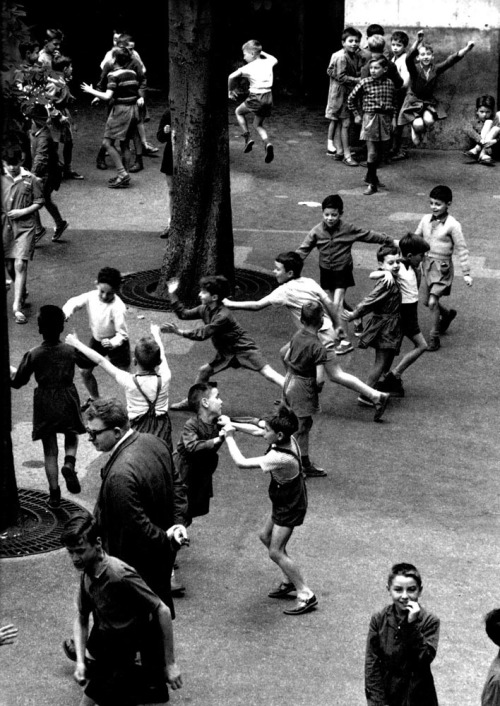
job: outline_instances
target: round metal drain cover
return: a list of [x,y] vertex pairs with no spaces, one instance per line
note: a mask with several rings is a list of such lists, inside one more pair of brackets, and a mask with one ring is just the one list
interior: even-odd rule
[[[124,276],[120,296],[125,303],[140,308],[167,311],[170,309],[168,300],[156,298],[155,294],[160,275],[160,269],[156,269],[134,273]],[[235,272],[235,300],[258,299],[270,293],[276,287],[276,281],[271,275],[248,269],[238,268]]]
[[62,549],[60,538],[64,525],[69,518],[76,513],[87,512],[84,508],[73,502],[62,498],[60,505],[56,510],[47,505],[49,496],[46,492],[30,489],[19,489],[18,492],[21,509],[18,525],[0,535],[0,558],[14,558]]

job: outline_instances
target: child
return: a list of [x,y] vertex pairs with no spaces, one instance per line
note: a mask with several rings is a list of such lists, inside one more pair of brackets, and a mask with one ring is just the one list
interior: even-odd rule
[[[75,682],[86,687],[80,706],[119,704],[123,706],[130,706],[147,701],[146,692],[156,690],[154,701],[169,701],[165,681],[174,689],[182,688],[182,678],[175,660],[171,611],[148,586],[134,568],[119,559],[104,553],[95,520],[90,515],[76,514],[66,522],[60,541],[66,548],[75,568],[82,573],[76,601],[77,615],[74,624],[74,646],[76,653]],[[140,649],[142,667],[136,664],[136,654]],[[147,670],[143,658],[146,653],[149,657]],[[89,621],[92,613],[93,625],[89,635]]]
[[221,415],[222,403],[216,382],[198,382],[189,389],[188,400],[191,409],[195,411],[196,415],[188,419],[183,428],[174,457],[181,479],[187,487],[188,507],[186,519],[186,526],[192,524],[192,518],[208,514],[210,507],[210,500],[213,496],[213,488],[212,477],[218,465],[218,452],[224,440],[224,435],[220,430],[217,423]]
[[[354,390],[373,401],[375,408],[374,421],[378,421],[382,416],[389,400],[389,395],[373,389],[351,374],[343,371],[337,361],[337,341],[339,333],[342,334],[337,317],[337,311],[327,294],[313,279],[301,276],[303,261],[298,253],[291,251],[278,254],[273,271],[279,285],[273,292],[258,301],[232,301],[226,298],[222,301],[226,308],[258,311],[269,306],[285,306],[291,313],[295,321],[299,324],[303,304],[313,301],[320,303],[323,309],[323,322],[317,336],[327,351],[327,360],[325,364],[325,372],[331,381]],[[286,358],[287,344],[281,351],[282,358]]]
[[[410,76],[406,62],[406,52],[409,42],[409,37],[407,33],[401,30],[395,30],[391,36],[391,60],[395,65],[403,82],[402,86],[396,90],[396,115],[399,115],[409,86]],[[393,131],[390,156],[390,161],[399,161],[408,157],[407,151],[402,149],[403,125],[395,125]]]
[[438,702],[430,666],[436,655],[438,643],[440,620],[418,603],[423,589],[421,575],[414,565],[406,563],[400,563],[392,566],[388,579],[387,588],[393,603],[372,616],[368,633],[365,663],[365,693],[368,706],[412,704],[410,706],[437,706]]
[[90,366],[90,361],[72,347],[60,341],[60,335],[64,328],[64,313],[59,307],[51,305],[41,306],[38,318],[39,333],[43,336],[43,343],[25,354],[18,369],[11,368],[12,375],[11,386],[18,389],[27,383],[33,374],[38,385],[34,392],[32,441],[41,440],[43,445],[45,469],[49,485],[50,497],[49,503],[50,507],[56,508],[60,505],[61,493],[58,481],[58,454],[57,433],[64,434],[65,457],[61,472],[65,480],[69,493],[80,493],[81,487],[75,468],[79,434],[86,433],[81,415],[79,396],[73,381],[76,363],[79,367]]
[[358,83],[362,62],[362,58],[359,52],[361,37],[361,32],[353,27],[346,27],[342,34],[342,49],[332,54],[327,71],[330,81],[325,117],[330,121],[328,129],[327,154],[349,166],[358,166],[358,162],[352,157],[349,142],[349,130],[352,119],[351,114],[347,107],[347,97],[351,89]]
[[[399,351],[401,340],[401,320],[400,316],[401,292],[395,281],[387,282],[383,279],[377,282],[372,292],[351,312],[344,312],[343,317],[347,320],[359,318],[367,313],[371,312],[371,316],[364,326],[363,333],[359,340],[359,348],[371,347],[375,349],[375,361],[367,380],[369,386],[374,387],[382,375],[389,372],[392,363],[395,356]],[[399,269],[398,248],[393,245],[382,245],[377,252],[377,258],[381,269],[389,271],[394,277]],[[365,405],[372,406],[372,402],[363,396],[359,396],[358,402]]]
[[272,503],[272,512],[258,536],[268,550],[270,559],[278,565],[282,572],[282,581],[278,587],[267,594],[270,598],[287,598],[296,590],[297,598],[294,606],[283,611],[286,615],[299,615],[310,611],[318,605],[318,599],[305,582],[300,568],[287,552],[287,544],[295,528],[303,523],[307,509],[307,493],[302,470],[299,447],[292,435],[298,428],[297,416],[283,404],[272,415],[266,418],[262,437],[270,445],[264,457],[245,458],[240,451],[234,439],[234,427],[229,424],[223,428],[229,453],[238,468],[252,469],[257,467],[270,474],[269,496]]
[[[342,220],[343,210],[343,200],[338,194],[326,196],[322,203],[323,221],[311,230],[297,251],[301,258],[305,259],[315,247],[319,250],[320,284],[333,301],[338,321],[344,308],[351,309],[345,302],[345,294],[347,289],[355,285],[353,274],[352,245],[358,241],[391,244],[395,242],[389,235],[375,231],[362,229]],[[337,354],[341,355],[353,350],[352,344],[346,340],[341,340],[337,347]],[[353,330],[357,336],[363,329],[359,321]]]
[[134,358],[135,374],[130,373],[117,367],[97,351],[85,345],[73,334],[67,334],[66,343],[72,345],[96,365],[100,365],[125,391],[128,415],[131,427],[137,431],[144,433],[150,433],[164,440],[172,453],[171,423],[168,413],[168,397],[171,375],[160,336],[160,327],[151,323],[151,336],[140,338],[135,347]]
[[[481,699],[481,706],[500,706],[500,651],[496,656],[491,664],[483,689]],[[485,616],[485,629],[488,636],[497,647],[500,646],[500,609],[494,609]]]
[[[264,377],[282,388],[285,378],[275,371],[265,360],[255,342],[237,322],[222,301],[229,293],[229,284],[226,278],[222,276],[201,277],[199,297],[201,305],[191,309],[186,309],[179,300],[176,293],[179,285],[179,280],[173,279],[168,282],[168,295],[177,317],[183,320],[202,319],[204,325],[198,328],[180,330],[176,323],[168,323],[161,326],[161,332],[172,333],[194,341],[202,341],[210,338],[217,352],[215,358],[200,368],[195,382],[206,382],[213,375],[230,367],[242,367],[259,372]],[[171,406],[171,410],[190,410],[187,398]]]
[[[403,356],[397,365],[378,383],[377,388],[396,397],[404,397],[404,389],[401,378],[404,371],[418,359],[427,349],[427,343],[420,329],[418,319],[418,292],[421,275],[420,266],[424,256],[429,250],[429,244],[420,236],[408,232],[399,242],[399,248],[403,257],[399,260],[399,269],[396,275],[396,281],[401,291],[402,301],[400,310],[402,335],[412,341],[414,348]],[[369,276],[378,278],[384,272],[378,270]]]
[[271,163],[274,158],[274,148],[268,138],[267,132],[263,126],[264,119],[270,116],[273,103],[272,95],[273,75],[273,68],[278,63],[277,59],[262,50],[262,45],[256,40],[249,40],[242,47],[244,61],[247,65],[239,68],[228,76],[228,86],[229,98],[233,99],[237,98],[237,92],[233,91],[233,82],[242,77],[249,80],[249,97],[237,107],[235,113],[239,124],[242,129],[245,142],[244,152],[249,154],[255,142],[250,138],[247,116],[251,113],[255,114],[253,124],[264,144],[265,152],[265,163]]
[[166,228],[160,233],[160,238],[164,239],[168,238],[170,227],[172,212],[173,167],[173,133],[171,127],[171,114],[170,109],[166,109],[160,119],[157,134],[157,140],[165,145],[160,170],[165,175],[167,187],[165,200],[168,213],[168,222]]
[[[130,363],[130,349],[127,325],[125,320],[126,308],[124,302],[117,296],[121,283],[121,275],[119,271],[110,267],[104,267],[98,273],[95,290],[70,298],[63,307],[64,313],[67,321],[75,311],[85,307],[89,318],[89,323],[92,335],[89,345],[91,349],[108,358],[112,364],[123,370],[128,370]],[[99,397],[97,381],[93,373],[94,363],[88,370],[82,370],[83,382],[89,394],[89,398],[84,406],[84,411],[94,399]]]
[[308,302],[303,305],[301,311],[301,328],[291,339],[285,359],[287,370],[283,392],[285,402],[290,406],[298,419],[298,429],[295,435],[300,451],[305,477],[323,477],[327,475],[326,471],[312,463],[309,457],[309,434],[313,425],[313,415],[319,411],[319,398],[318,394],[324,383],[324,370],[323,365],[327,359],[327,351],[318,338],[318,333],[323,323],[323,308],[320,302]]
[[370,77],[362,79],[355,87],[348,97],[348,107],[355,115],[355,123],[362,124],[360,139],[366,140],[367,150],[367,172],[364,180],[367,186],[363,193],[368,196],[376,193],[381,184],[377,176],[377,167],[381,160],[385,142],[390,142],[392,121],[395,111],[395,89],[393,81],[388,78],[389,61],[383,56],[369,60],[369,67]]
[[3,172],[1,177],[2,229],[3,248],[7,272],[14,284],[14,294],[13,307],[14,319],[17,324],[27,324],[27,318],[22,310],[27,294],[26,288],[28,263],[34,256],[35,236],[38,224],[36,212],[45,204],[40,180],[22,167],[23,155],[20,147],[6,142],[2,150],[2,158]]
[[464,126],[463,130],[468,139],[468,149],[463,153],[467,156],[472,158],[480,164],[489,166],[493,166],[492,149],[498,142],[498,138],[500,134],[500,127],[494,126],[493,119],[495,111],[495,99],[489,95],[482,95],[477,98],[476,103],[476,111],[474,120],[470,121]]
[[434,352],[440,348],[440,334],[444,334],[457,314],[456,309],[447,309],[440,301],[442,296],[449,296],[454,275],[452,256],[455,248],[458,252],[464,280],[467,286],[471,287],[474,281],[470,275],[469,253],[460,223],[448,213],[452,200],[452,191],[448,186],[440,185],[433,188],[429,194],[431,213],[424,216],[415,231],[417,235],[422,235],[431,248],[422,262],[423,278],[424,304],[429,308],[432,320],[428,351]]
[[53,59],[60,55],[60,48],[65,36],[62,31],[58,29],[46,29],[46,37],[44,41],[44,46],[38,56],[38,62],[43,66],[47,66],[48,68],[52,68],[52,63]]
[[[370,54],[370,56],[361,69],[360,78],[368,78],[370,75],[370,61],[373,59],[378,59],[383,57],[388,58],[385,54],[386,43],[384,36],[376,34],[369,37],[367,44]],[[403,80],[395,64],[389,60],[387,68],[387,77],[393,82],[395,89],[400,89],[403,85]]]
[[[411,124],[411,130],[412,140],[415,146],[419,146],[425,133],[436,121],[446,118],[446,112],[434,95],[438,77],[458,62],[469,52],[473,49],[475,43],[470,41],[464,48],[449,56],[442,62],[434,64],[434,51],[431,45],[424,42],[424,33],[421,29],[406,58],[407,67],[410,74],[410,84],[398,120],[398,125]],[[415,62],[418,57],[418,64]]]

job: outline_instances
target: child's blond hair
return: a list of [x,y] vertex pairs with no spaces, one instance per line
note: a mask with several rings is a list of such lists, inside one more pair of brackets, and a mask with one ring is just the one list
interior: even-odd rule
[[246,51],[255,55],[261,54],[262,48],[262,44],[257,40],[252,39],[246,42],[242,47],[242,51]]

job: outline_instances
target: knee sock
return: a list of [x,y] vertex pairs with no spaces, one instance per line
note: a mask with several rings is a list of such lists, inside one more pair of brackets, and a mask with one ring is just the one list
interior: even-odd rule
[[377,162],[367,162],[367,168],[366,181],[371,184],[376,186],[378,180],[377,175]]
[[76,457],[73,455],[65,455],[64,460],[64,465],[70,467],[74,470],[76,462]]

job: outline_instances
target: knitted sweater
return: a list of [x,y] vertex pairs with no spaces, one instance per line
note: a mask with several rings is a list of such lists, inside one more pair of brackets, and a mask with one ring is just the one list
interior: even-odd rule
[[451,215],[447,214],[444,220],[438,219],[433,219],[432,214],[426,214],[421,220],[415,232],[417,234],[423,236],[430,246],[427,256],[442,259],[451,259],[453,253],[455,249],[458,251],[459,259],[463,275],[467,275],[470,273],[469,252],[462,231],[460,223]]

